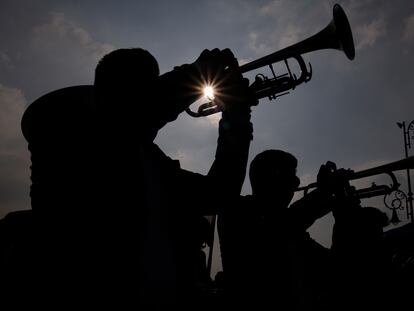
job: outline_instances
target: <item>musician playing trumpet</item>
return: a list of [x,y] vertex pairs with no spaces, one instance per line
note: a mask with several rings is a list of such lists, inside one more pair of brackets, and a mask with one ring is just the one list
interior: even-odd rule
[[[32,185],[31,198],[37,227],[42,233],[41,246],[36,255],[34,276],[29,280],[15,280],[24,283],[38,295],[41,302],[46,296],[74,303],[92,303],[104,306],[108,303],[120,303],[130,306],[154,305],[155,309],[170,305],[189,305],[196,300],[196,261],[199,257],[199,239],[196,235],[199,216],[216,214],[218,210],[217,202],[232,201],[239,195],[245,173],[248,151],[253,130],[250,121],[250,107],[258,103],[248,87],[248,80],[240,75],[237,61],[230,50],[204,50],[194,63],[182,65],[167,73],[160,75],[157,61],[148,51],[138,48],[116,50],[104,56],[96,67],[94,85],[66,88],[46,95],[35,102],[28,108],[22,122],[22,129],[32,155]],[[224,108],[219,127],[219,135],[215,160],[207,176],[182,169],[179,163],[165,155],[154,142],[159,130],[172,121],[194,101],[199,98],[202,84],[215,81],[219,82],[220,91],[214,97]],[[9,271],[2,281],[5,285],[13,280],[14,271]],[[84,92],[94,101],[85,105]],[[36,286],[38,280],[42,280],[42,286]]]
[[[323,247],[313,240],[306,231],[315,221],[331,211],[335,201],[334,194],[329,187],[321,187],[313,191],[303,198],[289,205],[300,182],[296,175],[297,159],[290,153],[280,150],[266,150],[255,157],[251,163],[249,173],[252,190],[252,195],[240,197],[233,205],[233,209],[225,209],[223,214],[219,219],[219,229],[227,303],[254,306],[259,310],[264,310],[271,306],[287,310],[316,309],[319,305],[319,298],[325,290],[326,282],[324,282],[328,264],[329,250]],[[323,164],[318,175],[319,180],[324,184],[323,180],[331,179],[331,173]]]
[[[195,303],[198,294],[195,287],[197,274],[194,270],[198,264],[199,253],[198,218],[218,213],[216,202],[233,199],[239,195],[244,178],[249,145],[252,138],[252,126],[250,122],[250,107],[258,103],[248,86],[248,80],[241,76],[236,59],[230,50],[204,50],[194,63],[176,67],[170,72],[159,75],[157,62],[148,52],[140,49],[123,49],[111,53],[103,58],[96,68],[95,88],[98,94],[98,116],[103,134],[100,144],[105,163],[109,163],[109,167],[103,173],[109,173],[110,179],[102,178],[102,193],[109,193],[102,202],[108,210],[116,205],[116,238],[122,241],[122,249],[111,256],[123,273],[114,275],[113,284],[123,284],[129,288],[134,284],[138,304],[150,304],[155,306],[172,305],[191,305]],[[200,96],[200,85],[215,83],[219,88],[214,99],[224,108],[219,126],[219,134],[215,160],[207,176],[181,169],[179,162],[168,158],[153,141],[160,129],[175,118]],[[132,296],[127,299],[132,303],[136,297]],[[112,245],[115,250],[119,247],[117,243]],[[107,123],[115,119],[116,124]],[[111,269],[116,269],[115,265],[111,263]]]

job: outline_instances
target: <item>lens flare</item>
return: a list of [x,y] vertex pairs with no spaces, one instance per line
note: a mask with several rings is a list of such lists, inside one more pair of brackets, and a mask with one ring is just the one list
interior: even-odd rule
[[211,86],[206,86],[204,89],[204,95],[207,99],[212,101],[213,99],[214,101],[214,88]]

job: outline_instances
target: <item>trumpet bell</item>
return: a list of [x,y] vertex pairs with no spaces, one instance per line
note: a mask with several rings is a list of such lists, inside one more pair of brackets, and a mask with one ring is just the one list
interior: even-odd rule
[[355,56],[355,51],[353,37],[350,25],[347,17],[343,9],[339,4],[335,4],[333,8],[333,17],[330,23],[322,30],[310,37],[290,46],[248,63],[241,66],[240,67],[241,72],[243,73],[299,55],[323,49],[336,49],[344,52],[348,59],[353,60]]
[[339,50],[343,50],[349,60],[353,60],[355,56],[355,51],[353,38],[351,28],[346,15],[344,11],[340,5],[335,4],[333,10],[333,18],[332,22],[327,27],[335,27],[339,44]]

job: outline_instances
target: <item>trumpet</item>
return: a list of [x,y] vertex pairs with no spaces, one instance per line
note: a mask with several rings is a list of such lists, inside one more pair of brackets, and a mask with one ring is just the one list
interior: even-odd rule
[[[393,172],[396,171],[414,169],[414,156],[411,156],[404,159],[393,162],[387,164],[364,170],[357,172],[350,170],[345,170],[345,180],[349,181],[369,177],[382,174],[386,174],[390,177],[392,181],[392,185],[377,185],[374,183],[369,187],[361,189],[354,190],[352,195],[360,199],[389,194],[398,189],[400,185],[397,180]],[[307,194],[310,189],[318,187],[318,183],[314,182],[306,186],[300,187],[295,191],[303,191],[305,195]]]
[[[310,64],[308,69],[301,55],[313,51],[324,49],[335,49],[343,51],[349,60],[353,60],[355,56],[355,51],[352,33],[346,14],[339,4],[335,4],[333,8],[333,19],[323,30],[308,38],[295,44],[253,61],[239,67],[242,74],[268,65],[273,76],[269,78],[263,74],[257,74],[254,81],[250,86],[258,100],[267,97],[271,100],[289,93],[289,90],[294,90],[299,84],[308,82],[312,76],[312,68]],[[201,105],[196,112],[188,108],[186,111],[190,116],[195,117],[207,116],[221,111],[221,108],[212,101]],[[300,67],[300,75],[298,78],[290,69],[288,61],[289,57],[295,59]],[[283,61],[287,69],[287,73],[280,75],[276,75],[273,64]]]

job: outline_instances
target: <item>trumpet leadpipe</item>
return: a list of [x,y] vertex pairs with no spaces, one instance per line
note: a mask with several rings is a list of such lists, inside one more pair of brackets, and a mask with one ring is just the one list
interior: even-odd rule
[[[389,192],[398,188],[398,183],[393,172],[396,171],[412,169],[414,168],[414,155],[406,158],[396,161],[375,167],[368,169],[355,172],[351,170],[347,171],[347,176],[344,178],[348,181],[360,179],[377,175],[384,174],[388,174],[391,178],[393,182],[393,187],[385,186],[378,186],[374,185],[368,188],[357,190],[355,192],[366,193],[371,192],[370,188],[374,190],[380,189],[384,190],[382,193],[386,193],[386,188],[390,189],[387,191]],[[311,189],[318,187],[318,183],[314,182],[305,186],[300,187],[295,191],[304,191],[306,195],[306,193]],[[378,193],[381,193],[379,190]]]

